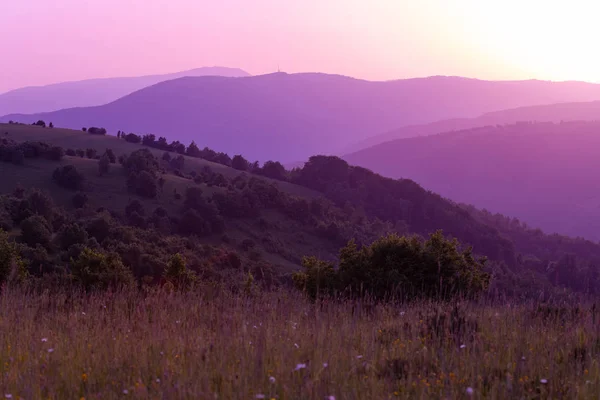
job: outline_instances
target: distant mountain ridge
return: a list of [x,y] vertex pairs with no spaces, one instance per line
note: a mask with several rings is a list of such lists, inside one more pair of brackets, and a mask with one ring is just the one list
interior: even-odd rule
[[528,121],[535,122],[587,121],[593,121],[600,120],[600,101],[592,101],[588,102],[568,102],[520,107],[486,113],[476,118],[457,118],[438,121],[426,124],[406,126],[375,136],[349,146],[346,153],[354,152],[389,141],[418,136],[422,136],[474,128],[488,125],[505,124]]
[[306,159],[309,155],[340,153],[350,144],[367,139],[377,132],[385,132],[403,126],[429,123],[450,118],[472,118],[487,112],[515,107],[564,101],[579,101],[600,100],[600,85],[580,82],[512,81],[486,81],[457,77],[440,76],[380,82],[367,81],[344,76],[316,73],[274,74],[238,78],[214,77],[188,77],[162,82],[135,92],[103,106],[67,109],[49,113],[4,116],[0,121],[16,120],[30,123],[38,119],[50,120],[57,126],[79,129],[84,126],[103,126],[113,133],[119,130],[141,134],[151,133],[188,143],[194,140],[201,147],[205,146],[232,154],[243,154],[253,160],[280,160],[285,163]]
[[54,111],[67,108],[103,105],[145,87],[164,81],[187,76],[200,76],[211,75],[232,77],[251,76],[246,72],[237,68],[215,67],[203,67],[174,73],[131,77],[100,78],[65,82],[39,86],[31,86],[0,93],[0,115],[19,113],[33,113]]
[[518,218],[549,233],[557,232],[571,236],[580,236],[596,241],[600,240],[600,186],[595,183],[600,165],[600,121],[578,121],[561,123],[519,123],[507,125],[492,125],[433,135],[393,140],[344,156],[349,163],[365,167],[388,177],[412,179],[424,187],[450,199]]

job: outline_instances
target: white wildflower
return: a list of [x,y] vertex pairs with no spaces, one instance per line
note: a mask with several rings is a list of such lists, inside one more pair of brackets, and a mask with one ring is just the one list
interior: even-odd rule
[[400,314],[400,316],[404,316],[405,315],[405,311],[401,311]]
[[356,356],[357,359],[361,359],[364,357],[361,355]]
[[466,392],[467,395],[472,396],[474,393],[474,389],[471,387],[467,387]]
[[328,367],[328,363],[326,361],[324,364],[323,362],[323,367],[326,368]]
[[301,363],[296,365],[295,371],[301,370],[306,368],[306,364],[305,363]]
[[51,353],[55,350],[53,348],[49,348],[47,351],[49,352],[47,353]]
[[42,342],[46,342],[49,340],[46,338],[42,338],[41,340]]
[[160,378],[158,378],[154,381],[156,381],[156,383],[160,383],[161,382]]
[[461,344],[460,347],[461,349],[466,348],[466,345],[465,344]]
[[549,383],[548,382],[548,380],[546,379],[540,379],[540,383],[545,384]]
[[87,314],[85,312],[81,312],[83,313],[81,314],[85,316]]
[[11,399],[13,397],[12,394],[5,394],[5,398],[7,399]]
[[176,324],[180,324],[180,320],[178,320],[177,319]]
[[124,395],[127,395],[129,393],[127,389],[124,389],[123,392]]
[[272,384],[276,382],[276,379],[272,376],[269,377],[269,382],[272,383]]
[[254,397],[257,399],[264,399],[266,398],[264,394],[258,394]]
[[331,395],[330,395],[326,397],[326,400],[335,400],[335,396]]
[[295,348],[297,348],[298,350],[299,347],[300,346],[296,343],[294,343]]

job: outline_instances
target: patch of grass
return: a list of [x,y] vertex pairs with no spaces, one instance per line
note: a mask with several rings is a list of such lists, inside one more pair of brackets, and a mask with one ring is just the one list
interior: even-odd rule
[[578,318],[562,326],[544,318],[530,318],[537,305],[497,306],[466,304],[460,306],[460,313],[477,322],[477,329],[471,330],[472,340],[457,343],[454,335],[431,341],[429,316],[445,314],[452,321],[453,307],[430,303],[407,305],[371,305],[366,313],[363,306],[348,302],[310,303],[299,295],[284,292],[260,293],[247,297],[207,287],[189,294],[158,292],[147,293],[133,292],[109,293],[86,296],[77,293],[31,294],[5,289],[0,297],[0,394],[10,394],[15,398],[81,398],[92,399],[133,398],[224,399],[265,397],[278,399],[323,398],[334,396],[339,399],[467,398],[467,388],[472,388],[474,398],[596,398],[600,395],[600,367],[598,363],[598,328],[587,308],[580,307]]

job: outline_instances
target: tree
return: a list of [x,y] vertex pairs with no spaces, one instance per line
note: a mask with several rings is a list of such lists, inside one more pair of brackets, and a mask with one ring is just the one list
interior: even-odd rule
[[[368,295],[376,299],[383,299],[396,297],[448,299],[457,296],[474,296],[486,289],[489,283],[490,275],[483,271],[485,259],[474,259],[471,248],[460,250],[458,241],[445,239],[441,231],[430,235],[429,240],[423,241],[417,237],[400,237],[396,235],[389,235],[359,249],[352,240],[340,252],[338,270],[332,270],[333,266],[316,259],[306,259],[303,263],[304,271],[295,275],[295,284],[313,297],[322,294],[333,294],[333,290],[340,290],[353,297]],[[309,285],[308,282],[318,282],[318,285]]]
[[87,131],[89,134],[100,135],[106,135],[107,131],[105,128],[91,127],[87,129]]
[[165,151],[162,156],[162,160],[168,162],[172,161],[171,160],[171,156],[169,152]]
[[89,149],[86,149],[86,157],[90,159],[95,159],[96,157],[96,149],[91,148],[87,148]]
[[264,164],[260,172],[261,175],[274,179],[279,180],[283,180],[283,181],[287,180],[287,172],[284,167],[280,162],[270,161],[264,162]]
[[13,243],[9,242],[7,234],[0,228],[0,287],[7,282],[21,280],[25,278],[27,273],[24,264],[20,258],[16,249]]
[[185,159],[182,155],[178,155],[178,156],[172,159],[171,158],[170,165],[171,167],[176,170],[182,170],[184,166],[185,160]]
[[83,132],[87,132],[87,128],[85,127],[83,127],[82,130]]
[[147,146],[154,147],[155,147],[156,142],[156,138],[154,134],[147,134],[142,137],[142,144]]
[[110,163],[112,164],[116,163],[116,156],[113,151],[112,149],[108,148],[105,151],[104,155],[106,155],[109,159]]
[[[133,133],[129,133],[124,136],[124,139],[128,142],[135,143],[137,144],[141,142],[142,140],[143,139],[139,136]],[[122,136],[123,138],[123,135]]]
[[195,143],[193,140],[187,148],[185,154],[191,157],[196,157],[196,158],[200,157],[201,153],[200,149],[198,147]]
[[149,149],[143,148],[144,149],[137,150],[133,152],[124,160],[123,165],[128,172],[132,172],[139,173],[145,171],[153,175],[157,175],[159,168],[159,162]]
[[63,225],[57,234],[57,242],[59,246],[62,250],[66,250],[70,247],[77,244],[85,244],[88,240],[88,234],[86,230],[79,224],[75,223],[69,223],[64,225]]
[[178,253],[172,256],[164,275],[165,280],[178,289],[187,289],[191,288],[197,279],[196,275],[186,267],[185,260],[181,254]]
[[132,285],[134,281],[133,276],[130,270],[124,266],[118,254],[98,252],[86,247],[75,260],[71,259],[71,272],[74,280],[83,286],[86,290],[99,289],[115,288]]
[[138,173],[134,172],[130,173],[127,182],[128,189],[132,192],[140,196],[150,198],[155,198],[157,194],[158,190],[157,178],[149,172],[144,170]]
[[48,222],[42,217],[38,215],[33,215],[22,222],[20,226],[21,230],[20,240],[33,248],[37,243],[47,248],[49,245],[52,233]]
[[49,149],[49,150],[45,152],[45,156],[50,160],[57,161],[61,161],[65,154],[65,152],[63,148],[59,146],[54,146]]
[[234,169],[242,171],[247,171],[249,168],[249,162],[241,155],[235,155],[232,160],[231,165]]
[[49,123],[49,128],[54,128],[54,126],[52,122]]
[[33,125],[40,126],[45,128],[46,127],[46,123],[42,120],[38,120],[37,122],[33,123]]
[[99,163],[99,175],[102,176],[108,173],[110,165],[110,161],[109,157],[105,154],[100,158]]
[[83,185],[84,177],[77,170],[75,166],[71,165],[65,165],[67,166],[60,167],[55,170],[53,174],[53,179],[58,185],[68,189],[75,190],[80,190]]

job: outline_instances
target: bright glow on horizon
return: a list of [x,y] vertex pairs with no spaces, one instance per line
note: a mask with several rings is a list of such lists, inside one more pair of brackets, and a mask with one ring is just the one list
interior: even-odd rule
[[600,35],[600,25],[596,21],[600,11],[600,5],[591,1],[519,0],[489,1],[473,0],[326,0],[283,1],[279,0],[223,0],[211,2],[200,0],[20,0],[1,1],[0,8],[0,92],[23,86],[99,77],[128,76],[172,72],[204,66],[217,65],[242,68],[253,74],[274,72],[279,64],[285,72],[316,71],[348,75],[366,79],[381,80],[434,75],[457,75],[485,79],[535,79],[600,81],[600,57],[596,51],[596,40]]

